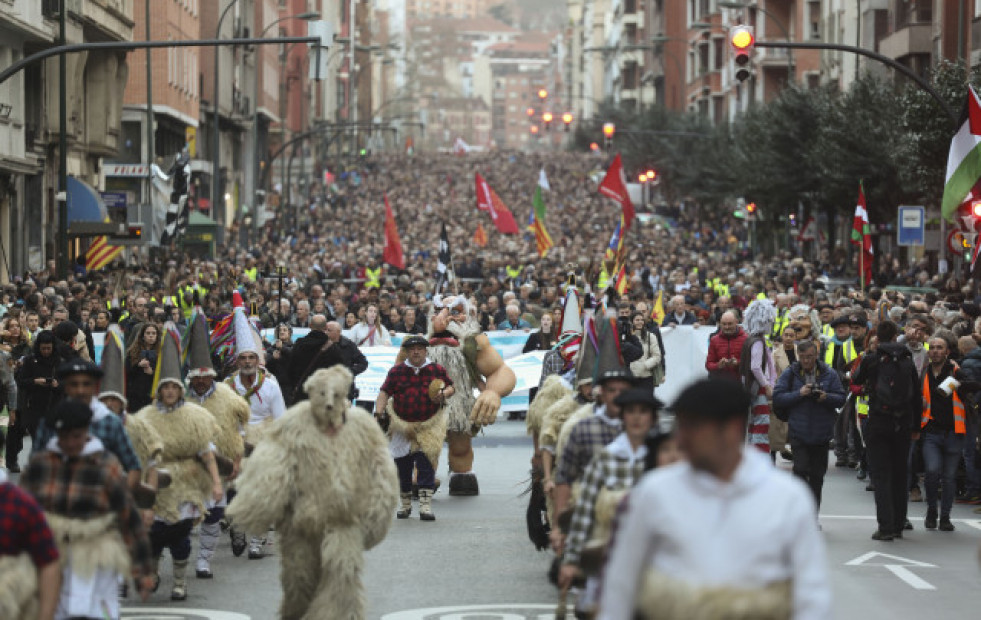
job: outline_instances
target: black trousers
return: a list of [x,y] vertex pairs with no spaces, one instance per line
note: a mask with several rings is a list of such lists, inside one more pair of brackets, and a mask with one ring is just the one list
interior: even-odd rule
[[909,484],[908,485],[911,432],[909,428],[896,425],[891,419],[875,420],[870,418],[866,428],[866,447],[870,474],[875,486],[874,493],[879,530],[884,533],[902,532],[907,516]]
[[17,464],[19,455],[23,448],[25,436],[30,436],[33,441],[36,436],[39,421],[38,417],[27,420],[23,420],[20,413],[18,413],[17,423],[8,427],[7,435],[5,441],[5,455],[6,467],[9,469]]
[[827,442],[820,444],[808,444],[791,437],[790,442],[794,457],[793,462],[793,474],[804,481],[812,491],[818,510],[821,504],[824,479],[828,468],[829,446]]

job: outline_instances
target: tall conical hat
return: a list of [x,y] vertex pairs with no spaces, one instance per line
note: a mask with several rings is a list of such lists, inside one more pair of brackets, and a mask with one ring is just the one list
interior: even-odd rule
[[240,294],[236,290],[233,294],[233,323],[235,342],[235,355],[237,356],[243,353],[254,353],[259,357],[260,363],[264,363],[264,349],[261,344],[261,337],[250,322]]
[[112,324],[107,328],[100,363],[104,374],[101,380],[99,398],[108,397],[115,397],[122,401],[124,406],[128,404],[125,394],[125,371],[126,365],[124,361],[125,351],[123,335],[118,325]]
[[154,378],[152,393],[155,397],[160,385],[168,382],[178,384],[183,391],[183,384],[181,372],[181,343],[180,335],[173,322],[167,321],[163,327]]
[[583,333],[582,320],[581,305],[578,294],[574,287],[568,287],[563,307],[559,335]]
[[632,380],[633,376],[625,362],[621,351],[619,334],[616,319],[607,316],[596,318],[599,344],[596,379],[596,384],[612,379],[623,379]]
[[212,363],[210,349],[210,339],[205,315],[196,308],[191,317],[191,324],[188,329],[187,358],[187,378],[210,376],[213,377],[217,376]]
[[596,364],[598,349],[598,343],[595,324],[591,317],[587,317],[584,327],[583,337],[579,349],[579,354],[576,362],[575,385],[577,387],[594,382],[594,372]]

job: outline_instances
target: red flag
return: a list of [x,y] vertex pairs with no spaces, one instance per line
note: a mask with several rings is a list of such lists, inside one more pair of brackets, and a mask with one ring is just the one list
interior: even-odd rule
[[621,156],[617,154],[610,166],[605,177],[599,186],[600,193],[612,199],[621,205],[623,212],[624,228],[623,232],[628,230],[635,216],[635,211],[628,193],[622,163]]
[[860,181],[860,189],[853,221],[853,227],[851,235],[851,244],[860,246],[859,253],[861,286],[865,288],[872,280],[872,263],[874,258],[870,230],[870,225],[863,185]]
[[484,247],[488,244],[488,239],[487,234],[481,223],[479,222],[473,238],[474,243],[479,247]]
[[492,221],[499,232],[503,234],[519,234],[519,229],[511,212],[486,182],[479,173],[475,173],[477,208],[482,211],[486,211],[490,214]]
[[404,269],[405,265],[404,256],[393,213],[386,194],[384,197],[384,201],[386,209],[385,230],[385,246],[383,252],[383,262],[393,266],[399,269]]

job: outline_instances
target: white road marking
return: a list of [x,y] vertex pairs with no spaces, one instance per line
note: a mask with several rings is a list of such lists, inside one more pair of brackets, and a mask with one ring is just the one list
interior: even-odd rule
[[177,608],[148,608],[127,608],[121,609],[121,620],[128,620],[251,620],[250,616],[232,612],[213,610]]
[[977,529],[981,530],[981,520],[974,520],[966,519],[964,520],[959,520],[964,524]]
[[435,616],[440,620],[466,620],[470,618],[479,618],[483,620],[554,620],[556,605],[530,604],[501,604],[499,605],[478,605],[425,608],[393,612],[382,616],[381,620],[421,620]]
[[919,577],[903,566],[897,565],[886,565],[885,568],[916,590],[936,590],[936,587]]
[[[911,587],[917,590],[935,590],[937,588],[910,571],[907,567],[937,568],[936,565],[875,551],[871,551],[845,563],[845,566],[881,566],[885,568]],[[889,561],[871,561],[880,558]]]

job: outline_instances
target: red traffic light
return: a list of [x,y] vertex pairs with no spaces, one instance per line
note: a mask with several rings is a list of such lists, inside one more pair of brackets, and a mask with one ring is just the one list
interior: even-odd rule
[[592,142],[591,144],[590,142],[590,151],[599,151],[599,146],[596,142]]
[[572,114],[567,112],[563,114],[562,119],[563,123],[567,125],[571,124],[573,120],[573,116]]
[[534,108],[532,107],[528,107],[526,110],[526,112],[527,116],[531,117],[534,116],[535,112]]
[[604,137],[609,140],[615,135],[616,128],[614,123],[605,123],[602,129]]

